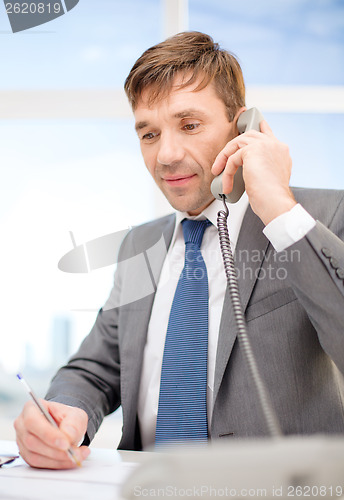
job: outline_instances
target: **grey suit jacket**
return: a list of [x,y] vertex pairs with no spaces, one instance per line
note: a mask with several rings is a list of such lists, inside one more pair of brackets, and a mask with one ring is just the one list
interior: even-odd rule
[[[316,225],[304,238],[277,255],[262,232],[263,224],[249,207],[245,215],[236,248],[236,264],[242,303],[248,326],[248,332],[261,374],[265,382],[284,434],[344,433],[344,242],[344,193],[339,191],[294,189],[295,198],[317,219]],[[142,449],[137,418],[137,405],[144,346],[154,297],[154,285],[163,264],[164,254],[149,260],[149,251],[163,236],[167,247],[170,243],[175,223],[174,216],[168,216],[132,229],[121,246],[119,259],[128,264],[118,267],[109,307],[100,310],[93,329],[69,363],[58,372],[51,385],[47,398],[83,408],[89,415],[88,438],[92,439],[104,416],[122,405],[123,413],[123,433],[119,448],[137,450]],[[210,439],[232,439],[236,437],[267,435],[267,429],[252,382],[249,377],[237,339],[232,306],[227,293],[225,298],[220,328],[216,363],[213,414],[209,429]],[[132,290],[142,290],[142,297],[135,301],[125,300]],[[143,255],[142,264],[150,261],[151,265],[130,266],[136,255]]]

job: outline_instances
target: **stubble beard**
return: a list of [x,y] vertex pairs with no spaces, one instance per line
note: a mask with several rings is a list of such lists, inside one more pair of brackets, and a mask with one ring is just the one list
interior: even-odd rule
[[204,208],[210,204],[214,199],[211,193],[210,189],[203,188],[203,189],[198,191],[191,194],[187,194],[178,196],[172,196],[167,193],[163,192],[163,193],[167,200],[174,209],[181,212],[194,212]]

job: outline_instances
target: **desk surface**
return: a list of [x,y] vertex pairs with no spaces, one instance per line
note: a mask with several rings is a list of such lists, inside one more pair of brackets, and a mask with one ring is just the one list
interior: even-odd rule
[[[278,439],[246,440],[209,446],[171,449],[166,453],[128,452],[105,449],[94,449],[81,468],[64,471],[56,471],[32,469],[20,459],[11,465],[0,468],[0,499],[5,500],[105,500],[121,499],[121,491],[126,499],[135,500],[139,497],[174,498],[184,497],[210,499],[216,496],[230,496],[232,500],[247,497],[264,497],[268,500],[290,500],[290,496],[305,496],[331,500],[344,500],[343,472],[344,468],[344,436],[292,436]],[[0,454],[17,453],[15,442],[0,441]]]
[[[34,469],[27,466],[23,460],[19,459],[9,465],[0,468],[0,499],[5,500],[54,500],[72,500],[76,499],[91,500],[99,499],[104,500],[114,500],[120,498],[120,488],[124,481],[137,466],[149,458],[150,453],[140,452],[120,451],[108,449],[95,449],[91,448],[91,453],[80,469],[76,469],[64,471],[57,471]],[[18,449],[14,441],[0,441],[0,454],[18,454]]]

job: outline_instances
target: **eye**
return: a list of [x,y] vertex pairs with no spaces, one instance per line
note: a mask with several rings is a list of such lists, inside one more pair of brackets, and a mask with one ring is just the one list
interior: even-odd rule
[[191,131],[191,132],[195,130],[199,127],[200,124],[198,123],[191,123],[183,125],[183,129],[187,131]]
[[149,142],[156,138],[159,134],[156,132],[149,132],[145,134],[141,137],[142,142],[143,141]]

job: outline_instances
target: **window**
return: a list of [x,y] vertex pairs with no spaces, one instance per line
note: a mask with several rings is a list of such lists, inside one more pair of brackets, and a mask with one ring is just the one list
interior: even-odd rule
[[[105,300],[111,288],[114,266],[109,266],[90,273],[78,274],[62,273],[57,266],[59,259],[73,247],[98,237],[146,221],[170,210],[145,171],[129,108],[124,99],[122,88],[125,77],[135,60],[145,49],[161,40],[176,26],[184,27],[188,17],[189,29],[207,32],[224,47],[235,53],[242,64],[247,86],[247,104],[260,107],[278,138],[289,144],[294,162],[292,184],[303,186],[344,188],[344,176],[340,161],[343,156],[344,114],[344,4],[338,1],[316,2],[310,0],[282,2],[246,0],[239,2],[228,0],[96,0],[84,0],[67,14],[47,24],[25,32],[12,34],[4,7],[0,4],[0,28],[2,69],[0,83],[0,118],[2,193],[0,199],[0,227],[2,238],[0,250],[2,343],[0,353],[0,413],[13,419],[26,398],[15,379],[15,372],[22,369],[42,397],[53,372],[76,348],[93,323],[97,310]],[[6,426],[2,438],[10,432]]]

